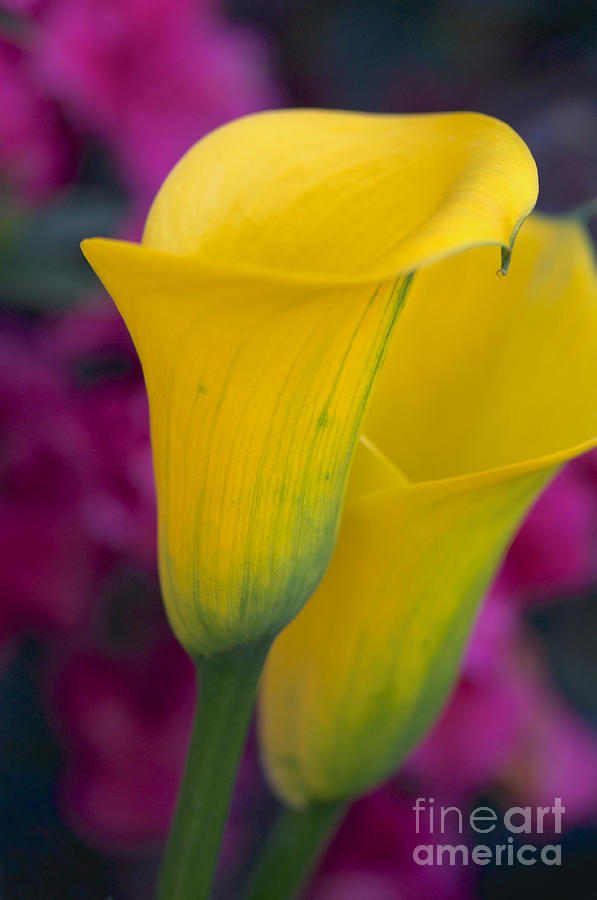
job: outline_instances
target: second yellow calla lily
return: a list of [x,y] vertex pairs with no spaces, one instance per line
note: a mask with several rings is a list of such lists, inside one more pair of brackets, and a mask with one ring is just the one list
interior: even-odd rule
[[578,222],[532,215],[521,231],[508,278],[495,278],[487,249],[469,251],[420,273],[394,336],[364,424],[364,432],[350,477],[338,543],[327,573],[309,604],[276,640],[267,663],[261,701],[260,730],[266,770],[275,789],[287,803],[296,807],[355,796],[391,774],[431,724],[451,688],[474,616],[511,537],[529,505],[564,462],[597,444],[597,272],[588,235]]
[[[142,245],[98,239],[83,242],[84,253],[115,300],[132,335],[143,365],[149,399],[158,506],[161,582],[169,618],[180,641],[193,655],[208,657],[271,638],[303,607],[323,575],[334,547],[346,478],[368,397],[415,270],[471,246],[497,244],[507,259],[517,228],[536,202],[536,169],[527,147],[509,127],[489,117],[466,113],[426,116],[382,116],[292,109],[247,117],[214,132],[190,150],[165,181],[149,214]],[[492,275],[498,267],[495,251],[482,260]]]

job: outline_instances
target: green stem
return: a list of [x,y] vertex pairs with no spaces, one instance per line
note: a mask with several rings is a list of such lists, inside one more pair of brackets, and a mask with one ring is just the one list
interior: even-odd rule
[[346,810],[346,803],[315,804],[303,810],[283,809],[267,842],[265,850],[251,878],[245,900],[295,900],[307,882],[332,838]]
[[250,722],[258,682],[269,647],[269,642],[207,659],[202,658],[197,661],[197,672],[199,684],[198,703],[183,780],[180,788],[176,812],[164,856],[155,900],[209,900],[220,844],[237,770]]
[[581,220],[582,222],[587,223],[597,215],[597,198],[592,198],[574,209],[572,212],[572,216]]

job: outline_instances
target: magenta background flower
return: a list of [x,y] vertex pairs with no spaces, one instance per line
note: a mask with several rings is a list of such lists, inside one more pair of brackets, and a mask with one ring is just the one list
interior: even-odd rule
[[149,425],[147,401],[139,365],[128,334],[119,316],[111,306],[97,306],[64,317],[46,334],[46,342],[58,367],[68,374],[69,386],[68,406],[86,440],[89,473],[87,487],[81,502],[81,514],[87,534],[91,540],[127,560],[154,572],[156,567],[156,532],[155,495],[149,438]]
[[536,677],[521,684],[521,692],[525,697],[527,712],[516,751],[502,775],[502,782],[507,802],[518,805],[551,806],[555,797],[560,797],[566,810],[563,828],[567,829],[592,820],[597,808],[597,730],[591,727],[553,692],[545,681]]
[[0,590],[3,600],[0,609],[0,639],[28,631],[69,630],[82,627],[96,605],[113,568],[122,563],[137,565],[154,575],[156,570],[155,497],[150,451],[147,403],[141,374],[127,333],[116,313],[108,306],[64,316],[52,326],[0,335],[0,426],[4,435],[0,460]]
[[3,436],[0,463],[0,596],[0,636],[24,629],[72,629],[81,624],[89,609],[99,574],[99,560],[82,527],[80,502],[85,490],[85,468],[80,452],[86,440],[68,405],[64,381],[39,340],[26,334],[5,334],[0,339],[0,426]]
[[[167,631],[162,618],[162,632],[148,649],[125,657],[100,648],[77,651],[60,664],[47,702],[68,758],[58,783],[58,797],[65,816],[77,832],[96,847],[136,850],[146,850],[164,840],[170,824],[192,724],[196,689],[195,669],[189,658]],[[224,839],[220,864],[225,874],[241,861],[254,840],[253,823],[264,789],[258,770],[255,739],[249,741],[237,778],[236,791]]]
[[26,14],[31,14],[35,12],[45,4],[46,0],[3,0],[0,3],[0,9],[6,10],[11,13],[19,15]]
[[84,652],[67,661],[57,679],[55,706],[70,761],[60,782],[60,799],[68,818],[81,833],[97,844],[120,846],[162,840],[168,829],[191,726],[195,691],[193,664],[172,638],[168,638],[143,660],[112,660],[100,653]]
[[500,576],[500,583],[503,589],[529,601],[567,591],[581,590],[591,584],[597,570],[597,498],[585,475],[586,463],[582,460],[566,467],[539,499],[528,516],[510,550]]
[[36,66],[38,78],[61,103],[80,126],[102,137],[115,155],[127,184],[147,202],[177,159],[204,133],[239,115],[276,105],[280,95],[271,82],[263,43],[247,29],[226,24],[211,4],[198,4],[185,0],[173,0],[165,10],[163,0],[76,0],[48,0],[41,14],[36,35]]
[[73,158],[71,142],[61,118],[58,106],[40,91],[35,79],[29,69],[29,59],[26,51],[4,39],[0,29],[0,173],[16,193],[28,202],[39,202],[65,181],[72,169]]
[[[416,832],[413,806],[416,798],[390,786],[382,789],[355,803],[351,808],[328,852],[307,895],[307,900],[395,900],[399,898],[412,898],[418,900],[465,900],[470,896],[471,880],[467,871],[460,868],[417,865],[413,859],[413,851],[418,845],[437,841],[429,833],[425,815],[420,818],[420,834]],[[458,844],[466,841],[456,832],[452,833],[452,819],[446,818],[447,831],[441,842]]]

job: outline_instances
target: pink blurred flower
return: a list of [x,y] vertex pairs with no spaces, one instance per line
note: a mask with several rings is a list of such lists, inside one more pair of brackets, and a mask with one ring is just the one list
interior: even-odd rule
[[524,523],[509,552],[499,578],[501,587],[520,599],[531,600],[554,596],[562,592],[586,588],[595,576],[597,554],[597,487],[582,476],[587,463],[582,459],[580,463],[567,466],[537,501]]
[[31,14],[36,11],[44,4],[45,0],[0,0],[0,8],[5,10],[12,14],[19,15]]
[[127,332],[117,312],[107,304],[95,308],[79,310],[65,316],[47,333],[46,340],[58,367],[69,373],[68,405],[72,415],[86,438],[88,451],[87,462],[89,473],[80,509],[83,527],[89,540],[126,560],[154,572],[156,564],[156,536],[155,495],[150,447],[147,401],[140,369]]
[[4,434],[0,462],[0,557],[2,561],[0,572],[0,632],[5,636],[14,631],[28,629],[71,629],[81,624],[88,611],[98,576],[98,558],[84,536],[79,515],[79,502],[86,474],[80,451],[85,445],[85,437],[71,416],[65,401],[64,383],[39,341],[34,337],[4,334],[0,339],[0,425]]
[[540,678],[521,683],[521,693],[526,693],[527,714],[517,748],[505,771],[500,776],[505,792],[511,802],[521,806],[552,806],[555,797],[560,797],[566,810],[563,822],[564,829],[590,821],[597,813],[597,731],[562,701]]
[[197,5],[189,0],[173,0],[165,10],[163,0],[50,0],[41,14],[35,52],[38,76],[83,127],[99,135],[113,149],[127,183],[144,199],[150,198],[176,160],[202,135],[232,118],[276,104],[278,96],[268,73],[264,49],[257,37],[245,29],[227,23],[213,12],[209,4]]
[[[82,837],[97,846],[115,848],[138,848],[163,841],[168,832],[191,729],[196,691],[195,671],[192,662],[171,635],[163,619],[161,635],[148,651],[126,659],[110,657],[103,648],[75,653],[59,670],[50,702],[53,716],[66,751],[64,767],[59,784],[59,801],[67,819]],[[237,789],[224,839],[222,854],[223,870],[230,870],[246,852],[251,841],[250,820],[255,802],[262,789],[258,771],[254,742],[250,740],[237,776]]]
[[[395,900],[399,898],[418,900],[463,900],[470,895],[470,874],[461,867],[441,866],[418,866],[413,859],[413,851],[420,844],[429,843],[425,828],[425,817],[422,816],[420,834],[416,832],[415,814],[413,810],[414,798],[389,786],[356,802],[351,808],[328,852],[307,894],[307,900]],[[466,837],[446,832],[442,838],[445,843],[466,843]]]
[[28,202],[40,201],[67,179],[72,163],[70,143],[55,103],[47,98],[38,88],[28,68],[29,59],[25,51],[5,40],[0,40],[0,143],[0,173],[11,189]]
[[0,557],[3,563],[0,572],[0,638],[24,631],[72,630],[83,625],[99,597],[102,586],[118,563],[135,564],[155,574],[155,501],[149,441],[147,405],[142,379],[127,333],[115,312],[107,307],[102,311],[87,310],[62,317],[57,324],[34,334],[0,335],[0,425],[4,434],[0,462]]
[[588,479],[590,484],[593,488],[597,487],[597,450],[592,450],[579,459],[576,463],[576,466],[581,473]]
[[191,727],[195,690],[194,670],[191,661],[173,638],[167,638],[145,659],[118,661],[96,652],[82,653],[72,658],[60,671],[55,694],[55,713],[68,755],[66,766],[59,788],[59,799],[68,819],[82,836],[96,844],[119,847],[162,840],[168,830]]

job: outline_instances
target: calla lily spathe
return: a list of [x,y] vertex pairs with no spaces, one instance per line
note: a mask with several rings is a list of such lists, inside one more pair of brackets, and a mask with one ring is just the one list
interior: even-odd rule
[[[143,366],[149,398],[158,508],[161,583],[169,618],[181,642],[192,654],[210,656],[273,637],[301,608],[322,578],[334,547],[346,478],[371,388],[415,270],[473,245],[500,245],[507,259],[514,236],[537,198],[536,168],[525,144],[507,126],[491,118],[469,113],[403,117],[300,110],[262,114],[238,120],[203,139],[181,160],[161,188],[148,217],[142,245],[99,239],[84,241],[82,250],[114,299],[132,335]],[[481,259],[493,275],[498,265],[494,251]]]
[[364,432],[350,477],[337,547],[327,573],[311,601],[275,642],[266,666],[260,714],[263,755],[272,784],[287,803],[297,806],[352,797],[390,775],[429,727],[449,692],[475,613],[525,510],[563,463],[597,444],[597,273],[589,239],[580,223],[532,215],[520,231],[510,273],[501,280],[491,271],[491,252],[485,249],[469,251],[420,273],[394,336],[364,424]]

